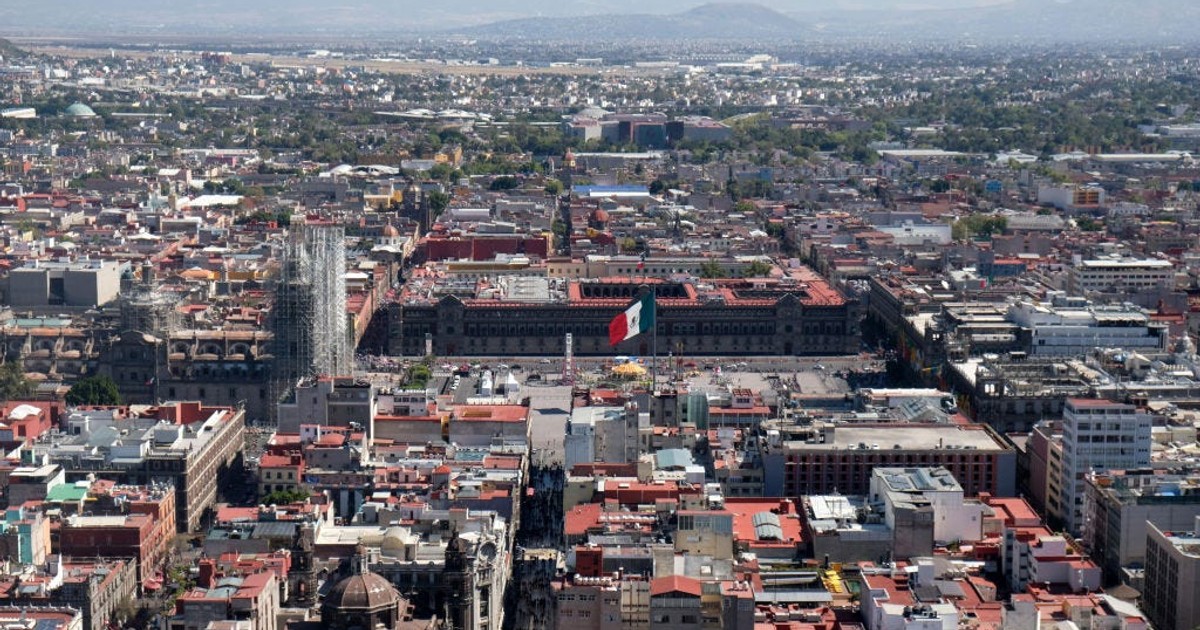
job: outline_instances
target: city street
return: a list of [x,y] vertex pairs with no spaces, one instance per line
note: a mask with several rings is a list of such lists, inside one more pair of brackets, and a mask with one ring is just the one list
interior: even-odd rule
[[530,411],[531,458],[534,463],[546,465],[553,463],[560,463],[564,460],[563,440],[571,406],[571,388],[567,386],[548,386],[544,387],[530,387],[523,390],[525,395],[529,396]]

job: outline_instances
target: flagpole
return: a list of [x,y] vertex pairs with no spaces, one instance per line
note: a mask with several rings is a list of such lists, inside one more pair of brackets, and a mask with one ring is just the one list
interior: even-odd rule
[[657,384],[657,372],[658,368],[657,351],[657,331],[658,327],[657,302],[656,289],[655,285],[651,285],[652,302],[654,311],[653,313],[652,332],[652,368],[651,372],[652,376],[651,396],[655,395]]

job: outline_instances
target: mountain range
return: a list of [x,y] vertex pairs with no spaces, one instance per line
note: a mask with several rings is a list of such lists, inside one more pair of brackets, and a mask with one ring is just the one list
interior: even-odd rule
[[625,38],[788,40],[866,36],[908,40],[938,39],[1087,41],[1136,40],[1178,43],[1200,41],[1200,2],[1185,0],[758,0],[758,4],[713,4],[697,6],[697,0],[444,0],[418,3],[411,0],[205,0],[182,2],[151,0],[7,0],[0,4],[0,36],[59,35],[139,35],[274,38],[288,35],[331,38],[396,37],[453,33],[493,37],[519,36],[527,39],[606,40]]
[[867,9],[854,9],[851,2],[781,12],[760,4],[710,4],[674,14],[615,14],[557,18],[535,17],[499,22],[465,29],[468,34],[482,36],[520,36],[531,39],[574,39],[611,41],[624,36],[633,40],[654,37],[665,39],[758,39],[769,37],[797,40],[844,37],[913,40],[1041,41],[1086,42],[1130,41],[1180,43],[1200,41],[1200,2],[1181,0],[1013,0],[968,6],[925,3],[917,8],[895,4]]
[[498,22],[466,29],[463,34],[479,37],[495,38],[516,37],[553,40],[615,41],[623,39],[641,40],[726,39],[757,39],[770,38],[788,40],[802,37],[809,32],[808,27],[798,20],[757,4],[731,3],[716,3],[704,5],[679,13],[665,15],[640,13],[629,14],[588,15],[566,18],[524,18]]

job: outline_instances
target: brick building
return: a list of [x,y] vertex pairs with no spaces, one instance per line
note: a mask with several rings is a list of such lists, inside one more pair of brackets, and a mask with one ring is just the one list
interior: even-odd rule
[[990,429],[982,425],[952,426],[942,425],[907,424],[901,425],[826,426],[816,441],[786,441],[768,457],[766,488],[783,487],[782,496],[841,493],[847,495],[864,495],[868,493],[873,469],[877,467],[944,467],[951,472],[967,496],[989,493],[994,496],[1013,496],[1016,492],[1016,453]]

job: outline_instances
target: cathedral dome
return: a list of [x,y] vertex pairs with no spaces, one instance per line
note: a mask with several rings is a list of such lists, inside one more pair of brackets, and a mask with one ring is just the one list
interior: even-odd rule
[[352,575],[337,583],[325,598],[323,606],[341,612],[360,611],[377,611],[396,606],[402,598],[388,580],[377,574],[369,572]]
[[351,562],[353,573],[336,584],[323,599],[321,610],[322,627],[332,630],[372,629],[379,627],[392,628],[401,620],[403,612],[408,609],[408,602],[403,598],[386,578],[370,571],[365,547],[359,545]]
[[87,118],[96,117],[96,113],[88,106],[82,103],[74,103],[65,109],[64,114],[70,117]]

